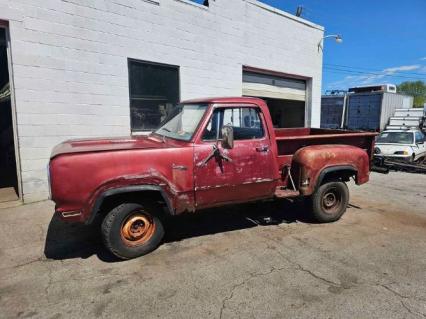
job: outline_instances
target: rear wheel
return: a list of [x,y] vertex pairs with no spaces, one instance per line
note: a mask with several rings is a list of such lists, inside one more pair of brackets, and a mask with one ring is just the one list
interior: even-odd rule
[[136,203],[124,203],[111,210],[104,219],[101,226],[103,239],[105,246],[116,256],[121,259],[129,259],[141,256],[149,253],[158,247],[164,235],[164,229],[161,221],[156,211],[155,207],[148,205],[143,205]]
[[312,213],[315,220],[322,223],[331,222],[338,220],[345,213],[349,200],[349,192],[347,186],[344,182],[329,182],[320,186],[315,192],[312,196]]

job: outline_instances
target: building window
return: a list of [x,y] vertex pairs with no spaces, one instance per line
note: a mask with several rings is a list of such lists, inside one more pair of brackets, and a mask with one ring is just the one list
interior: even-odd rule
[[130,98],[131,124],[132,131],[140,131],[153,130],[159,127],[161,123],[165,120],[180,100],[179,87],[179,67],[155,63],[133,60],[129,60],[129,76]]
[[207,7],[209,7],[209,0],[189,0],[196,3],[197,3],[201,5],[203,5]]

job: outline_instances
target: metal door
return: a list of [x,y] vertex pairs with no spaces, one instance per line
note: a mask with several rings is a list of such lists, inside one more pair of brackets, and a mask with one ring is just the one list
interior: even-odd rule
[[[216,109],[206,129],[202,139],[194,145],[194,175],[196,204],[198,208],[213,206],[219,203],[246,201],[272,196],[274,187],[273,154],[263,118],[255,108],[239,107],[238,108]],[[230,110],[235,113],[252,114],[244,116],[241,121],[233,120],[235,141],[233,149],[225,149],[215,140],[220,139],[221,126],[228,124],[226,113]],[[218,147],[218,153],[224,156],[213,156],[209,161],[205,162],[211,153],[214,147]]]

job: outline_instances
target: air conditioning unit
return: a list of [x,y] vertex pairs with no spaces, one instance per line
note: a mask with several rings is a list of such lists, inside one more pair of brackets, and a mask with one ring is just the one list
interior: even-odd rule
[[348,92],[353,93],[362,93],[377,92],[396,93],[397,91],[396,85],[392,84],[380,84],[376,85],[360,86],[357,87],[349,88]]

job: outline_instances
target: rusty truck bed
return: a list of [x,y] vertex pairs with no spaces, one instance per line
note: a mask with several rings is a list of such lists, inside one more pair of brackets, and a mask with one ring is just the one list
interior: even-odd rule
[[280,169],[284,166],[291,165],[293,155],[300,149],[306,146],[330,144],[337,145],[339,144],[355,146],[364,149],[371,156],[373,151],[372,148],[374,144],[373,142],[377,133],[373,132],[352,131],[329,129],[307,128],[287,128],[283,129],[275,129],[276,141],[278,149],[278,162]]

